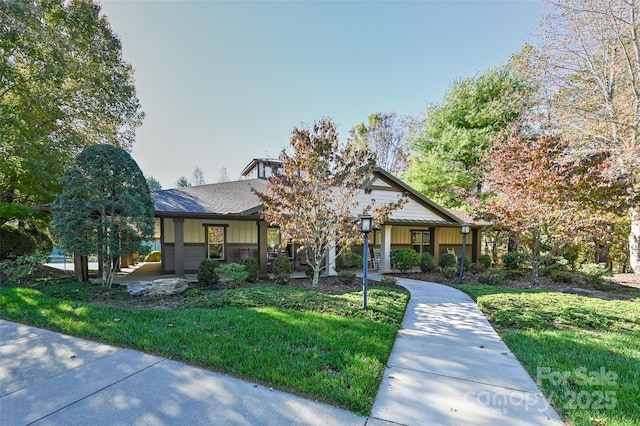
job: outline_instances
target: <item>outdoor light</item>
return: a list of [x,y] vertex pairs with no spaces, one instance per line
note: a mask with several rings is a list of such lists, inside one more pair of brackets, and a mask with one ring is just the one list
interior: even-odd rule
[[366,312],[367,308],[367,285],[368,253],[368,235],[372,230],[373,219],[371,215],[367,214],[363,214],[360,219],[361,231],[364,235],[363,260],[363,308]]
[[372,227],[373,219],[371,215],[367,214],[361,216],[361,232],[365,233],[365,235],[372,231]]
[[466,223],[465,223],[461,225],[461,232],[463,237],[462,244],[462,252],[460,262],[459,280],[459,284],[462,284],[462,281],[464,269],[464,262],[466,250],[466,238],[468,233],[469,235],[470,231],[470,225]]

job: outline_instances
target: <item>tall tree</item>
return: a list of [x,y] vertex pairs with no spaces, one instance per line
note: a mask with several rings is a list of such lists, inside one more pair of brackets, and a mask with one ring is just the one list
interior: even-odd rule
[[103,285],[110,287],[115,273],[119,267],[117,259],[121,256],[131,255],[139,250],[141,241],[152,237],[154,230],[154,206],[145,178],[137,164],[125,150],[111,145],[93,145],[80,152],[72,166],[66,171],[62,182],[65,189],[56,199],[52,206],[53,214],[52,229],[60,246],[69,252],[78,255],[98,254],[103,263]]
[[529,67],[538,88],[540,107],[540,126],[548,128],[572,141],[571,152],[578,158],[588,159],[594,152],[609,151],[613,158],[605,178],[617,180],[622,179],[628,182],[627,197],[619,200],[621,204],[615,207],[625,209],[631,222],[629,245],[632,269],[640,273],[640,209],[637,202],[640,183],[640,0],[564,0],[551,2],[541,29],[541,43],[530,59]]
[[40,0],[24,1],[0,0],[0,135],[0,150],[4,158],[0,165],[0,224],[15,219],[26,222],[34,217],[33,205],[50,202],[61,189],[60,182],[65,166],[86,146],[96,143],[107,143],[130,148],[134,138],[135,130],[143,118],[133,81],[133,68],[122,59],[120,41],[112,31],[106,18],[100,15],[100,6],[88,0]]
[[376,159],[378,166],[391,173],[397,175],[405,171],[408,163],[408,158],[409,154],[408,150],[407,137],[412,120],[408,117],[398,117],[394,111],[390,113],[376,113],[369,115],[367,123],[362,122],[350,130],[351,138],[353,142],[362,144],[372,152],[376,153]]
[[220,183],[224,182],[228,182],[230,180],[228,175],[228,171],[226,167],[222,167],[219,174],[218,181]]
[[180,176],[176,182],[176,187],[179,188],[190,187],[191,185],[191,184],[188,179],[184,176]]
[[447,207],[459,208],[463,205],[467,193],[479,194],[482,190],[481,182],[486,170],[485,159],[489,151],[493,140],[503,134],[508,134],[507,130],[516,122],[527,101],[528,88],[514,72],[510,64],[497,68],[491,68],[481,74],[462,79],[456,80],[438,105],[433,105],[427,109],[424,128],[415,135],[411,143],[412,151],[407,171],[404,177],[412,186],[433,200]]
[[290,140],[291,156],[284,150],[279,154],[283,172],[269,177],[267,191],[255,191],[265,204],[265,220],[279,227],[285,241],[292,240],[302,244],[313,269],[313,286],[317,287],[320,274],[324,267],[322,263],[331,249],[335,248],[338,255],[360,239],[359,217],[366,212],[371,212],[376,223],[380,223],[395,209],[402,207],[407,200],[401,198],[391,203],[376,203],[375,207],[369,206],[360,207],[356,197],[375,169],[375,159],[363,146],[352,143],[340,146],[335,126],[330,119],[323,119],[309,128],[294,128]]
[[146,178],[146,179],[149,190],[151,192],[162,190],[162,186],[160,182],[155,177],[151,176],[150,176]]
[[587,242],[610,243],[612,236],[609,228],[617,221],[615,212],[608,211],[607,202],[615,204],[617,199],[626,195],[626,181],[607,179],[607,170],[613,160],[607,151],[592,156],[588,161],[577,161],[571,156],[570,141],[558,137],[512,134],[508,139],[494,143],[491,152],[491,168],[483,182],[491,199],[480,206],[490,214],[490,219],[497,225],[505,227],[519,236],[520,245],[528,248],[533,269],[532,278],[534,286],[539,284],[538,270],[543,260],[543,242],[548,253],[551,248],[570,243],[574,244]]
[[202,185],[206,184],[204,177],[204,175],[202,170],[198,165],[194,170],[192,174],[191,184],[195,186]]

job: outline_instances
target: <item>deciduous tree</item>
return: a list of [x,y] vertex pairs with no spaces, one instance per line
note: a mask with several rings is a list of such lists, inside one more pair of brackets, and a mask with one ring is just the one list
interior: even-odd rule
[[361,238],[359,227],[359,216],[370,211],[378,224],[394,210],[401,207],[407,200],[401,198],[391,203],[376,203],[372,206],[359,206],[356,196],[362,189],[365,182],[370,179],[375,168],[375,158],[361,145],[350,143],[340,147],[335,126],[329,118],[313,123],[311,128],[302,127],[293,129],[290,141],[291,155],[285,150],[281,151],[282,172],[269,177],[267,189],[263,192],[255,191],[265,205],[265,220],[279,227],[285,241],[290,240],[303,244],[313,270],[313,286],[317,287],[320,273],[324,267],[322,263],[331,249],[335,248],[338,255]]
[[603,178],[616,181],[624,180],[628,183],[627,196],[616,200],[621,203],[612,209],[625,209],[631,221],[629,244],[632,268],[640,272],[640,209],[637,202],[640,186],[640,0],[564,0],[551,2],[541,29],[541,42],[528,64],[538,88],[540,108],[539,125],[561,135],[572,142],[570,150],[576,158],[587,160],[596,153],[604,151],[610,152],[612,160]]
[[409,130],[412,120],[408,117],[398,117],[394,111],[390,113],[377,113],[369,115],[367,123],[362,122],[351,129],[350,134],[353,142],[362,144],[371,152],[376,153],[376,159],[378,166],[391,173],[397,175],[405,171],[408,163],[409,154],[407,140]]
[[103,285],[110,287],[118,267],[118,257],[132,254],[139,250],[141,241],[152,237],[154,229],[154,207],[145,178],[137,164],[126,151],[118,147],[100,144],[86,147],[76,158],[72,166],[66,171],[62,182],[65,189],[56,199],[53,205],[52,229],[60,246],[69,252],[78,255],[98,254],[102,261]]
[[24,1],[0,0],[0,152],[3,159],[0,163],[0,224],[13,220],[29,221],[35,214],[32,206],[50,202],[61,189],[60,182],[65,166],[86,146],[97,143],[109,143],[129,149],[143,117],[134,87],[132,67],[122,59],[120,41],[112,31],[106,17],[100,14],[100,8],[96,3],[86,0],[40,0]]

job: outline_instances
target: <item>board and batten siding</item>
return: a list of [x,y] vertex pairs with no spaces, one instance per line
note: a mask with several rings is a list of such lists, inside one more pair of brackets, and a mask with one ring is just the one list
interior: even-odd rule
[[[401,189],[391,186],[381,180],[377,179],[371,184],[375,187],[386,189],[373,189],[371,193],[367,193],[363,190],[358,193],[356,198],[359,204],[359,209],[367,205],[372,205],[396,202],[402,197],[402,193]],[[390,220],[412,220],[418,218],[427,221],[442,221],[447,219],[428,209],[409,197],[407,202],[402,209],[393,211],[390,215]]]
[[[226,226],[226,243],[231,244],[255,244],[258,240],[258,228],[255,221],[225,221],[201,219],[184,219],[184,244],[195,243],[205,244],[205,225],[219,225]],[[168,218],[164,220],[164,243],[174,243],[174,224],[172,219]]]

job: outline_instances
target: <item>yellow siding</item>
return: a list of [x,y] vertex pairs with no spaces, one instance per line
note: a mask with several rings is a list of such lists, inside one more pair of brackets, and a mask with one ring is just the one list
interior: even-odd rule
[[429,227],[425,227],[415,226],[417,227],[409,226],[403,226],[393,225],[391,232],[391,244],[397,244],[408,245],[412,244],[411,235],[411,231],[416,230],[429,230]]
[[[459,228],[439,228],[439,241],[441,245],[446,244],[462,244],[462,235]],[[467,243],[471,242],[469,234],[467,238]]]

